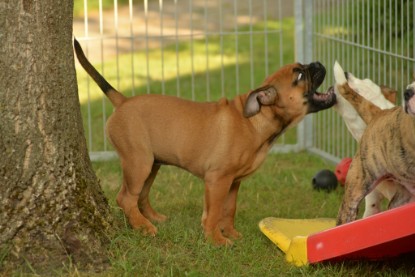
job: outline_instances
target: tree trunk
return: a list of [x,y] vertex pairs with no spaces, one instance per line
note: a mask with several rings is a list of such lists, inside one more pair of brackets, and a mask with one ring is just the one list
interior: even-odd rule
[[110,209],[89,160],[82,123],[73,55],[72,40],[73,1],[41,0],[0,0],[0,260],[6,255],[5,261],[0,268],[28,261],[32,267],[46,268],[70,260],[82,266],[87,265],[100,266],[105,264],[105,249],[112,220]]

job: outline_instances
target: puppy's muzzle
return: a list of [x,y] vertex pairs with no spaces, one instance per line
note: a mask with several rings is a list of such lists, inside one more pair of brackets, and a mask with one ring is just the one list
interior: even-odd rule
[[309,76],[310,88],[306,95],[308,102],[308,113],[312,113],[316,112],[332,107],[336,102],[336,98],[334,90],[330,90],[325,93],[320,93],[316,91],[319,86],[323,83],[326,73],[325,67],[319,62],[314,62],[309,64],[307,69]]
[[314,91],[321,85],[324,80],[326,74],[326,70],[324,66],[319,62],[318,61],[316,62],[310,63],[309,66],[308,70],[312,84],[312,90]]
[[404,98],[407,103],[413,96],[414,94],[414,92],[412,88],[409,88],[405,90],[404,94]]

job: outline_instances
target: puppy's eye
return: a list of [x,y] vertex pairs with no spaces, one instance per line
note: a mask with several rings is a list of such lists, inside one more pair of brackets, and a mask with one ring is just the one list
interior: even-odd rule
[[302,80],[304,75],[302,74],[304,73],[299,73],[298,78],[297,76],[297,81],[298,81]]

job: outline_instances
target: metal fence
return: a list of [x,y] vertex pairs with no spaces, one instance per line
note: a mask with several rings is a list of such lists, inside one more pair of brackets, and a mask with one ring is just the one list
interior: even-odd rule
[[[104,0],[94,1],[75,1],[74,34],[81,43],[89,59],[113,85],[127,95],[133,95],[145,93],[157,93],[182,97],[198,101],[212,101],[224,97],[231,98],[240,93],[244,93],[260,85],[267,75],[276,70],[286,62],[292,62],[292,49],[283,49],[282,18],[292,14],[292,5],[286,5],[288,1],[262,0],[189,0],[159,1],[151,0],[131,1],[113,1],[113,6],[106,9]],[[104,128],[107,117],[111,114],[112,108],[97,87],[85,74],[82,70],[78,70],[80,98],[89,150],[93,159],[112,157],[114,153],[105,136]],[[296,143],[295,131],[288,140],[284,138],[279,142],[286,147]]]
[[[339,61],[343,68],[360,78],[369,78],[379,84],[384,84],[402,91],[411,80],[414,69],[414,19],[415,9],[413,1],[395,0],[298,0],[292,1],[270,0],[168,0],[127,0],[111,1],[111,6],[106,9],[104,0],[95,1],[75,0],[75,6],[74,33],[83,46],[89,58],[113,85],[127,95],[135,95],[145,93],[157,93],[182,97],[199,101],[210,101],[225,97],[231,98],[240,93],[245,93],[259,85],[267,75],[285,63],[319,61],[326,65],[328,74],[321,90],[325,90],[333,83],[332,68],[335,60]],[[275,151],[293,151],[307,149],[335,162],[343,157],[355,155],[356,145],[339,116],[331,109],[306,118],[298,127],[289,132],[276,143]],[[88,144],[92,159],[111,157],[115,154],[106,139],[104,130],[106,119],[112,112],[112,107],[82,70],[78,70],[80,98]]]
[[[312,30],[308,30],[308,35],[312,34],[312,58],[320,61],[330,70],[323,86],[327,87],[334,83],[332,70],[334,62],[337,60],[345,70],[362,79],[368,78],[378,84],[386,85],[399,91],[399,101],[401,101],[401,93],[412,80],[415,62],[415,53],[414,20],[415,8],[413,0],[350,0],[346,1],[320,0],[315,0],[307,4],[309,9],[308,13],[303,20],[309,20],[312,24]],[[356,150],[356,143],[348,132],[342,120],[333,109],[314,115],[312,133],[313,141],[310,150],[334,161],[347,157],[353,156]],[[304,4],[309,1],[300,1]]]

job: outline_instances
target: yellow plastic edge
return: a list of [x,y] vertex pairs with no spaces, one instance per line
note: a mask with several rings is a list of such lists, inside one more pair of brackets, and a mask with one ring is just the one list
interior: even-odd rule
[[291,241],[286,235],[275,228],[270,228],[269,223],[269,219],[267,218],[259,222],[259,227],[260,229],[263,233],[265,235],[275,244],[285,253],[288,251]]
[[308,263],[307,246],[307,236],[296,236],[291,240],[291,244],[286,252],[286,261],[292,263],[296,266],[299,267],[304,266],[310,264]]

